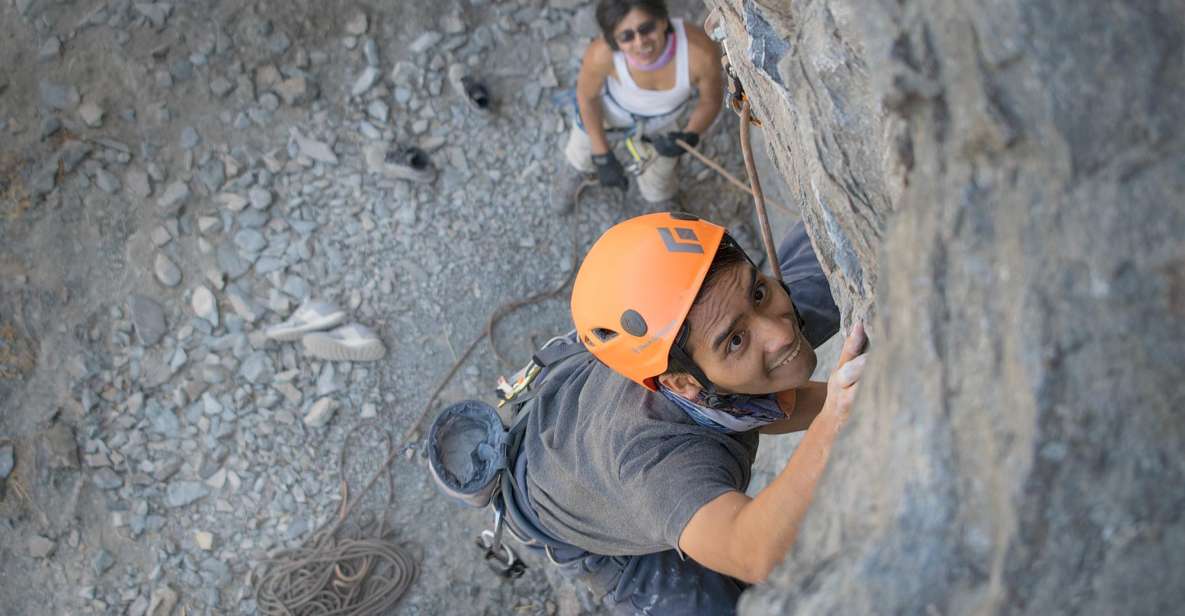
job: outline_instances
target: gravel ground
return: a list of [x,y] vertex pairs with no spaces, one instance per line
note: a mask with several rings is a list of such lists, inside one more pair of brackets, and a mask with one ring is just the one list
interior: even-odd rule
[[[573,86],[585,40],[596,32],[588,1],[410,2],[379,6],[301,1],[155,3],[112,0],[69,2],[0,2],[0,358],[0,600],[8,613],[167,614],[255,613],[249,572],[273,550],[298,545],[340,508],[342,480],[358,491],[387,455],[384,432],[399,451],[393,494],[372,493],[363,509],[384,513],[421,562],[422,572],[400,605],[400,613],[581,613],[591,609],[579,592],[539,565],[513,583],[488,572],[472,543],[486,516],[448,503],[432,489],[416,442],[403,440],[430,392],[498,305],[556,285],[600,231],[641,208],[635,190],[624,197],[593,188],[575,213],[559,217],[548,211],[547,189],[567,125],[551,97]],[[276,343],[261,333],[309,297],[332,300],[381,337],[388,355],[376,363],[325,362],[307,356],[299,343]],[[683,168],[685,208],[730,225],[757,255],[748,201],[695,162]],[[538,343],[571,327],[563,299],[525,308],[506,319],[495,334],[503,356],[524,360]],[[427,150],[439,174],[428,184],[388,178],[367,166],[363,149],[412,146]],[[487,341],[445,389],[440,403],[490,395],[496,378],[516,366],[498,365]],[[448,83],[451,66],[486,80],[496,102],[492,115],[469,108]],[[725,113],[703,148],[733,170],[741,169],[734,116]],[[703,6],[676,1],[673,13],[702,18]],[[343,447],[350,454],[343,474],[337,464]],[[791,220],[779,214],[775,234]]]

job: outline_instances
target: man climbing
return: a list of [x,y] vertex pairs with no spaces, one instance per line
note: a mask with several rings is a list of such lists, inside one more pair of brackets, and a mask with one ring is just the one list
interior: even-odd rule
[[[837,434],[847,418],[863,368],[864,329],[858,324],[847,338],[837,368],[827,383],[809,381],[817,361],[813,349],[838,331],[839,314],[801,223],[780,245],[779,256],[785,287],[759,271],[723,228],[686,214],[656,213],[627,220],[608,230],[590,249],[576,276],[571,303],[577,338],[592,354],[580,353],[549,365],[530,401],[530,412],[512,429],[511,484],[502,483],[508,528],[527,544],[545,548],[549,558],[569,574],[582,579],[615,614],[729,614],[746,585],[764,580],[793,544]],[[777,479],[751,499],[746,493],[760,433],[807,432]]]
[[[628,185],[626,170],[614,154],[607,135],[648,139],[656,153],[638,177],[639,192],[654,210],[671,209],[677,191],[676,172],[678,158],[684,151],[675,141],[681,139],[694,147],[719,113],[722,97],[722,83],[718,47],[701,29],[678,18],[670,18],[663,0],[600,0],[595,14],[603,35],[592,40],[583,57],[576,90],[577,115],[564,151],[568,165],[560,161],[549,199],[557,212],[569,211],[585,174],[596,173],[601,185],[625,190]],[[690,99],[696,89],[699,97],[682,131],[676,124]]]

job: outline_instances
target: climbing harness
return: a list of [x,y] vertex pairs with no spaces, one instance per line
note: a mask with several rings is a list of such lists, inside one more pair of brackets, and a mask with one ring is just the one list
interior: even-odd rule
[[635,134],[630,134],[625,140],[625,144],[631,156],[632,160],[623,166],[628,172],[635,176],[641,176],[655,159],[656,153],[652,146],[639,140],[635,140]]

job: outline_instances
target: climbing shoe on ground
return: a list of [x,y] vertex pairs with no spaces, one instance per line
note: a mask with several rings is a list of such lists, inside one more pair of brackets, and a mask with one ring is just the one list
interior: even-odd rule
[[436,170],[432,165],[429,156],[422,150],[413,146],[399,147],[387,147],[380,145],[369,145],[364,148],[364,157],[368,167],[371,172],[391,178],[421,183],[430,183],[436,178]]
[[365,326],[356,323],[352,323],[327,332],[318,332],[305,335],[302,339],[302,345],[307,356],[330,361],[374,361],[382,358],[385,354],[386,350],[382,342],[374,332]]
[[492,100],[488,88],[477,79],[467,74],[466,66],[456,63],[450,66],[448,70],[448,80],[454,92],[463,97],[470,106],[480,111],[487,112],[491,110]]
[[591,178],[564,160],[557,162],[557,169],[553,175],[552,182],[549,188],[549,204],[553,213],[559,215],[566,214],[572,210],[575,204],[576,198],[583,184]]
[[346,313],[331,303],[318,300],[308,300],[299,307],[286,321],[270,327],[265,330],[265,335],[269,338],[279,341],[293,341],[310,332],[328,329],[338,325],[345,320]]
[[489,92],[485,85],[468,76],[461,78],[461,83],[467,98],[476,108],[482,111],[489,111],[491,102]]

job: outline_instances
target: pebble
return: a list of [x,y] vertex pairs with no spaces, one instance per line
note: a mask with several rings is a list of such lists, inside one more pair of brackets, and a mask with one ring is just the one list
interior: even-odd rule
[[266,189],[257,187],[249,190],[248,197],[251,207],[260,210],[267,209],[271,204],[273,200],[272,193]]
[[155,345],[163,336],[167,330],[163,307],[153,299],[140,294],[134,294],[129,297],[128,304],[128,309],[133,326],[141,344],[145,346]]
[[449,15],[442,18],[440,22],[441,29],[448,34],[459,34],[465,32],[466,28],[464,23],[460,17],[456,15]]
[[166,256],[162,253],[157,253],[154,265],[154,270],[157,280],[163,285],[167,287],[175,287],[181,282],[182,274],[179,268]]
[[157,203],[159,211],[163,214],[174,214],[184,205],[191,195],[189,187],[187,183],[182,181],[175,181],[167,186],[164,192],[158,199]]
[[323,397],[314,402],[310,409],[303,419],[304,424],[310,427],[322,427],[328,424],[332,418],[338,406],[336,400],[328,397]]
[[375,141],[382,139],[382,132],[376,127],[368,122],[364,121],[359,124],[359,132],[365,137],[370,140]]
[[377,82],[379,75],[378,69],[372,66],[367,66],[356,79],[351,89],[352,96],[359,96],[365,93]]
[[259,320],[263,314],[264,310],[255,300],[250,294],[243,291],[236,285],[232,285],[228,290],[227,295],[235,312],[248,323],[254,323]]
[[304,135],[293,126],[290,130],[290,135],[295,142],[301,154],[315,161],[321,162],[334,165],[338,164],[338,158],[331,148],[327,143],[315,140]]
[[0,447],[0,481],[7,479],[10,475],[14,467],[15,461],[13,444],[6,444]]
[[389,113],[389,106],[383,100],[373,100],[367,107],[367,112],[370,117],[381,123],[385,123],[388,121]]
[[51,108],[59,110],[65,110],[70,109],[78,105],[80,101],[80,96],[77,89],[73,85],[67,84],[62,84],[46,81],[41,81],[39,85],[40,96],[42,103]]
[[353,14],[345,24],[345,30],[347,34],[358,36],[366,33],[368,28],[368,16],[364,13],[360,11]]
[[379,55],[378,45],[374,39],[368,37],[365,40],[363,46],[363,53],[366,61],[369,66],[377,68],[381,64],[381,59]]
[[300,75],[280,81],[273,89],[284,101],[287,104],[291,106],[301,105],[310,101],[316,97],[316,90],[306,78]]
[[272,381],[274,373],[270,357],[264,351],[257,351],[250,355],[244,360],[240,370],[240,375],[245,379],[250,382],[258,384]]
[[95,171],[94,179],[97,187],[104,192],[108,194],[113,194],[121,188],[121,184],[118,178],[113,174],[102,168]]
[[180,507],[188,505],[207,496],[209,492],[208,488],[200,482],[179,480],[171,482],[166,489],[166,495],[165,502],[170,507]]
[[236,86],[234,82],[232,82],[224,77],[219,76],[210,81],[210,91],[216,96],[220,98],[224,97],[232,91]]
[[56,546],[55,542],[41,535],[34,535],[28,541],[28,550],[30,555],[34,558],[46,558],[54,553]]
[[230,279],[235,279],[244,274],[250,268],[251,264],[240,257],[238,252],[233,243],[228,241],[223,241],[216,249],[215,253],[218,266],[222,273]]
[[248,199],[240,195],[229,193],[220,193],[217,198],[221,205],[231,211],[236,213],[242,211],[250,203]]
[[411,52],[417,54],[422,53],[435,46],[442,40],[443,35],[438,32],[432,31],[426,31],[414,40],[408,48]]
[[48,62],[56,60],[61,56],[61,40],[56,36],[51,36],[40,46],[38,57],[41,62]]
[[162,247],[171,241],[172,237],[168,230],[163,225],[159,225],[150,232],[150,236],[153,244],[157,247]]
[[92,475],[92,482],[97,487],[104,490],[110,490],[117,489],[123,485],[123,479],[110,468],[102,468]]
[[212,533],[204,531],[195,531],[194,538],[195,543],[201,550],[210,551],[213,546],[214,537]]
[[166,3],[137,2],[133,4],[135,10],[145,18],[158,30],[163,29],[172,10],[172,4]]
[[211,216],[202,216],[198,218],[198,226],[200,233],[206,235],[216,233],[222,229],[222,222],[219,218]]
[[92,101],[88,101],[79,106],[78,111],[80,119],[89,127],[93,128],[97,128],[101,126],[104,115],[104,110]]
[[180,136],[180,145],[182,148],[187,150],[195,148],[199,144],[201,140],[200,136],[193,127],[186,127],[182,129]]
[[245,228],[237,232],[234,237],[235,244],[242,250],[249,252],[256,253],[262,251],[267,243],[263,235],[257,230],[250,228]]
[[134,167],[130,167],[124,175],[124,185],[128,192],[136,197],[146,198],[150,196],[152,192],[151,184],[148,175],[144,170]]
[[212,292],[203,285],[198,285],[194,290],[191,299],[191,306],[196,316],[205,320],[215,327],[219,325],[219,313],[216,301]]
[[115,561],[112,555],[104,549],[100,549],[91,562],[93,570],[96,575],[101,575],[111,568],[114,565]]

